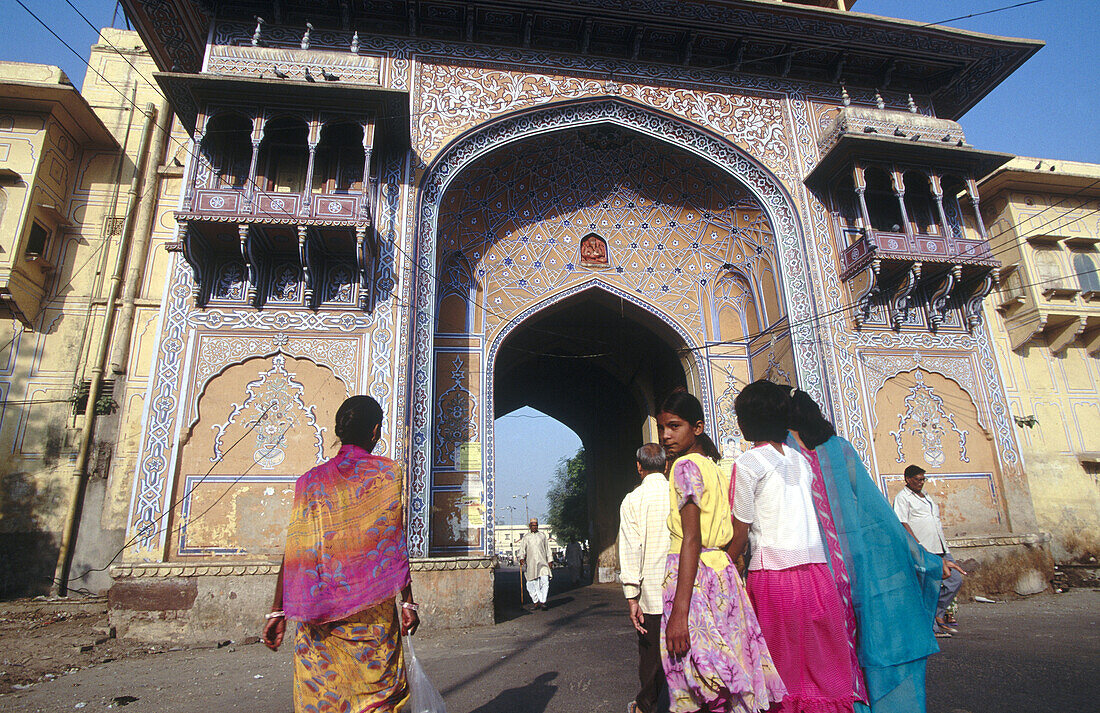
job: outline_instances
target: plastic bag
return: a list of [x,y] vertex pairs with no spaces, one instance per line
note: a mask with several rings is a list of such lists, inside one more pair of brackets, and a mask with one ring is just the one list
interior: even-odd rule
[[406,673],[410,691],[410,703],[407,709],[408,713],[447,713],[444,701],[427,676],[414,651],[411,641],[412,637],[406,635],[403,639]]

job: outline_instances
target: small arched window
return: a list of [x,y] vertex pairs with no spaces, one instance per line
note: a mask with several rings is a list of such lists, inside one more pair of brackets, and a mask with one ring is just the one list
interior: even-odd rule
[[1100,291],[1100,267],[1094,253],[1078,252],[1073,255],[1073,266],[1081,292],[1093,292]]
[[1060,262],[1058,249],[1053,247],[1037,247],[1034,253],[1035,278],[1036,286],[1040,291],[1048,289],[1065,287],[1065,281]]
[[264,129],[264,136],[260,147],[259,162],[261,179],[257,182],[263,189],[268,191],[297,193],[302,191],[308,162],[308,140],[309,128],[305,121],[299,118],[290,116],[281,116],[267,122]]

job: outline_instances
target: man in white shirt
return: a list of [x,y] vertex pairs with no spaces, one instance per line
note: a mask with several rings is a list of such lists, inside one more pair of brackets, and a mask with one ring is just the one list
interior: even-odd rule
[[945,623],[944,616],[947,608],[955,598],[962,583],[962,576],[967,574],[955,561],[948,548],[941,523],[939,509],[935,501],[923,493],[926,471],[915,465],[909,465],[904,472],[906,487],[901,490],[894,499],[893,508],[904,527],[926,550],[943,558],[943,577],[936,614],[934,631],[938,637],[949,637],[958,631]]
[[620,508],[620,527],[618,537],[620,576],[628,606],[630,620],[637,632],[638,640],[640,691],[628,709],[631,713],[655,713],[665,681],[660,652],[660,628],[663,605],[662,590],[670,539],[667,521],[670,509],[669,485],[664,475],[666,452],[658,443],[647,443],[636,451],[637,470],[642,482],[625,497]]
[[520,566],[523,571],[527,590],[534,604],[533,608],[545,610],[549,587],[551,554],[547,534],[539,531],[537,518],[531,518],[529,522],[529,532],[524,535],[519,544],[519,550]]

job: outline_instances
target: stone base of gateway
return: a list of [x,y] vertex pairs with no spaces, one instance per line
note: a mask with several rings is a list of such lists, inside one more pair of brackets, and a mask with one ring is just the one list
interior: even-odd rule
[[[278,566],[271,562],[215,565],[129,564],[112,568],[114,583],[108,594],[111,622],[119,636],[153,642],[180,642],[242,641],[260,635],[264,613],[269,612]],[[956,560],[969,570],[960,599],[981,596],[997,599],[1033,594],[1048,590],[1054,571],[1047,533],[953,539],[949,543]],[[414,592],[425,627],[444,629],[493,625],[493,560],[489,558],[448,558],[412,560]]]
[[[264,616],[270,609],[278,568],[278,563],[255,562],[217,565],[185,565],[168,563],[128,564],[112,568],[114,583],[108,593],[110,624],[116,628],[118,636],[152,642],[194,643],[231,640],[240,642],[258,636],[263,626]],[[435,629],[493,625],[493,560],[488,558],[432,558],[412,561],[414,595],[419,604],[423,625]]]

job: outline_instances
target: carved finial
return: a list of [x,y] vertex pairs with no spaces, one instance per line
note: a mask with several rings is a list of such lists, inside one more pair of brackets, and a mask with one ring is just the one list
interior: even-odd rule
[[355,31],[351,42],[350,49],[350,53],[357,54],[359,50],[359,40],[358,33],[359,32]]
[[842,101],[844,106],[847,107],[851,105],[851,99],[846,89],[846,86],[842,84],[842,91],[841,95]]
[[311,32],[313,28],[312,24],[310,22],[306,22],[306,30],[302,38],[300,45],[301,49],[305,50],[310,48],[310,44]]
[[908,108],[910,112],[916,114],[918,110],[914,100],[910,93],[908,96]]
[[265,23],[264,19],[255,15],[256,25],[251,41],[252,46],[259,46],[261,41],[262,28]]
[[876,105],[878,109],[885,109],[885,104],[883,98],[878,90],[875,91],[875,97]]

